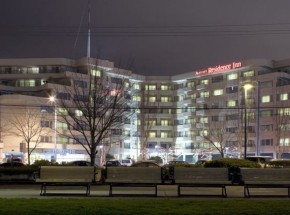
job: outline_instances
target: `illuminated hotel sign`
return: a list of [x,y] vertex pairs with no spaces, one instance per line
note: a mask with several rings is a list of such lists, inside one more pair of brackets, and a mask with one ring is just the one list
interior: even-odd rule
[[207,69],[199,71],[196,72],[196,75],[200,75],[213,74],[221,73],[226,71],[234,69],[239,68],[243,65],[242,64],[241,62],[232,62],[231,64],[221,65],[220,65],[213,67],[208,67]]

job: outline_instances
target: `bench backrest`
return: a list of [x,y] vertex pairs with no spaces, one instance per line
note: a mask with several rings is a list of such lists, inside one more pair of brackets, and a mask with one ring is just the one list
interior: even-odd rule
[[40,179],[44,180],[55,179],[85,179],[94,180],[94,178],[95,170],[93,166],[41,166],[40,171]]
[[179,167],[175,167],[174,170],[174,177],[175,183],[182,183],[202,181],[227,181],[229,180],[228,169],[226,168],[199,168]]
[[246,181],[270,181],[268,182],[275,181],[290,181],[290,168],[246,168],[241,168],[241,175],[243,180]]
[[161,167],[107,167],[107,173],[106,182],[110,182],[131,183],[160,183],[162,182],[161,178],[162,170],[161,172]]

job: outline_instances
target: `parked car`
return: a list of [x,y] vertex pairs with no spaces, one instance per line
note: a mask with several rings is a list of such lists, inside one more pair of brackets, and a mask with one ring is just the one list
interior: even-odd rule
[[246,159],[251,161],[256,162],[260,164],[262,168],[266,167],[268,162],[273,159],[271,156],[247,156]]
[[135,163],[132,165],[130,166],[133,167],[160,167],[160,166],[157,162],[149,160],[144,160],[146,161],[139,161]]
[[119,160],[109,160],[108,162],[107,160],[105,165],[106,167],[113,166],[122,166]]
[[21,167],[26,165],[20,162],[6,162],[1,164],[0,163],[0,167],[5,167],[3,168],[10,167]]
[[131,166],[133,163],[134,162],[130,159],[124,159],[120,160],[121,165],[124,166]]
[[70,165],[81,166],[91,166],[90,162],[83,160],[76,160],[78,161],[73,161],[69,163]]

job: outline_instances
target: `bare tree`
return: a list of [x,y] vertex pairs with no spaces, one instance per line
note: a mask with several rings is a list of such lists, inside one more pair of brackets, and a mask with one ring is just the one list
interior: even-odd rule
[[32,153],[40,143],[41,138],[41,135],[44,135],[50,132],[49,130],[43,129],[47,126],[42,125],[41,122],[44,122],[44,115],[38,111],[32,109],[28,109],[22,114],[18,114],[14,115],[9,118],[9,121],[6,122],[6,124],[9,129],[6,130],[7,133],[14,136],[21,137],[26,145],[27,145],[28,163],[29,165],[31,162],[30,158]]
[[216,120],[212,120],[208,123],[206,127],[205,126],[201,132],[201,135],[205,141],[206,141],[216,150],[221,154],[221,157],[225,157],[225,152],[227,145],[227,141],[230,141],[235,139],[235,127],[227,127],[229,126],[227,122],[226,121],[226,117],[223,113],[223,115],[217,116]]
[[98,152],[100,146],[104,147],[104,141],[109,135],[110,130],[116,128],[120,128],[129,113],[128,102],[124,97],[125,79],[120,75],[116,79],[117,74],[116,73],[110,82],[110,76],[106,74],[96,67],[92,68],[89,67],[88,71],[84,74],[76,73],[72,75],[72,86],[69,86],[63,89],[58,89],[59,93],[64,90],[67,95],[70,95],[70,99],[57,99],[57,106],[61,108],[58,112],[60,120],[68,125],[68,134],[63,134],[72,139],[83,147],[90,157],[91,166],[95,164],[96,155]]

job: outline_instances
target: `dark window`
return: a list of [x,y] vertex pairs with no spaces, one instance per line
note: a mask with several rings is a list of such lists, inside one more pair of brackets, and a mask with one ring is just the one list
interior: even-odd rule
[[215,83],[223,81],[223,75],[218,76],[212,77],[212,83]]
[[231,93],[237,93],[238,91],[238,87],[236,86],[230,86],[232,87],[227,87],[226,89],[226,93],[230,94]]

